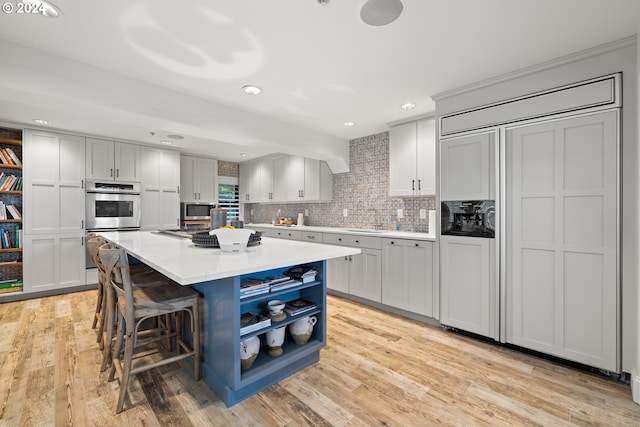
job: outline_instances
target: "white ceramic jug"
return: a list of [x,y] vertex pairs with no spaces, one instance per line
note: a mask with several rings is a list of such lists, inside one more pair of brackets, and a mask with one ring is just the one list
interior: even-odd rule
[[304,335],[308,334],[312,332],[313,328],[317,321],[317,318],[314,316],[308,317],[308,316],[298,320],[294,322],[290,325],[290,333],[293,335]]
[[257,357],[259,352],[260,346],[260,339],[258,336],[254,336],[241,342],[240,341],[240,346],[241,368],[246,369],[250,368],[254,361]]
[[269,330],[266,334],[267,345],[269,349],[268,350],[268,354],[272,356],[277,356],[282,355],[283,351],[281,347],[284,343],[286,326],[281,327]]

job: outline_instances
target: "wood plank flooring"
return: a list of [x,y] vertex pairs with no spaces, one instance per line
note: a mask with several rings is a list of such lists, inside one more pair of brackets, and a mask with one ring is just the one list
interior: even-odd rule
[[328,297],[328,346],[322,350],[320,362],[231,408],[226,408],[203,381],[193,382],[191,367],[175,364],[138,375],[131,383],[130,398],[121,414],[113,414],[119,383],[107,382],[107,373],[99,373],[100,356],[91,325],[96,292],[87,292],[0,304],[0,426],[346,426],[564,426],[571,425],[640,426],[640,407],[632,402],[629,386],[603,377],[459,335],[334,297]]

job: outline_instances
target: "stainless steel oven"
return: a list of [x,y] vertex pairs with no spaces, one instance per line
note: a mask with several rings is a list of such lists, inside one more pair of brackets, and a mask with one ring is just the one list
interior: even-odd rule
[[86,194],[86,231],[123,230],[140,230],[141,207],[140,184],[136,183],[89,181],[87,181]]

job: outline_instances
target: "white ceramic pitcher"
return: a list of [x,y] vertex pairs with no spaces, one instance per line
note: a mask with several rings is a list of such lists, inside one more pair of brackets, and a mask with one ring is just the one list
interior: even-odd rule
[[290,325],[290,333],[293,335],[305,335],[310,334],[313,330],[313,328],[317,322],[317,318],[314,316],[310,316],[312,317],[307,316],[298,320],[294,322]]

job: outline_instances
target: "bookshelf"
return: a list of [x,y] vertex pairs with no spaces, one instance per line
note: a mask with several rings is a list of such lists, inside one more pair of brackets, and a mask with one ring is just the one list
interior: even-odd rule
[[22,291],[23,269],[22,245],[21,240],[22,218],[16,218],[7,210],[5,206],[14,206],[21,215],[23,207],[21,186],[22,176],[22,131],[17,129],[0,128],[0,296],[13,294]]

